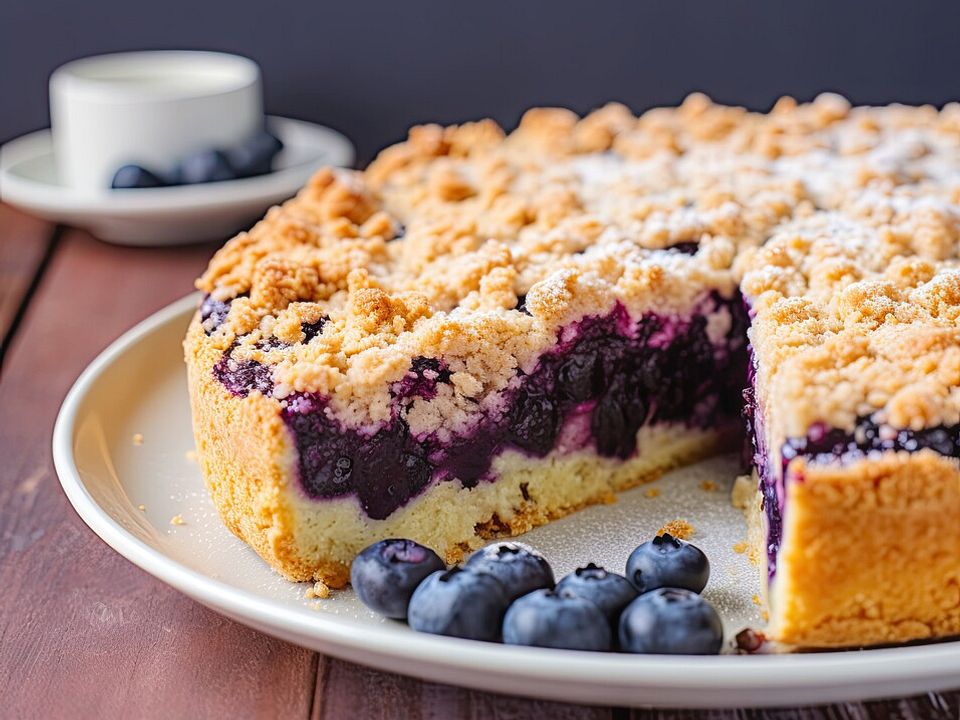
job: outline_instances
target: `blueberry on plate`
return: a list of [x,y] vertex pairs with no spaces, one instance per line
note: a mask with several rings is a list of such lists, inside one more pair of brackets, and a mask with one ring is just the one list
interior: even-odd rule
[[508,644],[577,650],[606,651],[611,649],[612,636],[609,622],[604,614],[594,603],[566,592],[546,589],[540,589],[523,596],[513,602],[507,610],[503,625],[503,641]]
[[237,178],[225,153],[219,150],[211,149],[190,155],[183,159],[177,168],[176,177],[178,184],[195,184],[231,180]]
[[659,588],[641,595],[622,612],[619,625],[619,639],[622,650],[633,653],[702,655],[719,654],[723,641],[723,630],[721,620],[712,605],[694,592],[681,588]]
[[408,620],[410,627],[417,631],[476,640],[499,641],[503,615],[509,603],[509,599],[503,585],[490,574],[469,572],[457,567],[448,570],[440,570],[427,577],[418,587],[411,598],[408,609]]
[[263,129],[239,145],[227,151],[227,158],[237,177],[243,178],[266,174],[271,171],[273,158],[283,149],[283,143],[276,136]]
[[110,185],[114,189],[151,188],[160,187],[166,184],[159,176],[141,166],[134,164],[129,164],[121,167],[117,170]]
[[466,569],[476,573],[485,573],[493,576],[502,583],[508,594],[509,599],[513,600],[534,590],[554,587],[555,581],[554,573],[546,560],[541,554],[524,544],[513,542],[500,542],[483,548],[472,555],[466,564]]
[[445,569],[445,564],[434,551],[411,540],[401,539],[386,539],[368,546],[354,559],[351,570],[351,583],[358,597],[367,607],[382,615],[397,619],[406,619],[409,600],[419,584],[431,573]]
[[565,592],[589,601],[597,606],[613,626],[615,626],[623,609],[638,596],[638,592],[628,580],[622,576],[591,563],[583,567],[579,568],[559,581],[556,587],[557,592]]
[[674,587],[685,588],[697,593],[701,592],[706,585],[710,574],[709,562],[705,554],[696,546],[665,533],[637,547],[629,556],[626,567],[626,576],[634,585],[641,594],[662,587]]

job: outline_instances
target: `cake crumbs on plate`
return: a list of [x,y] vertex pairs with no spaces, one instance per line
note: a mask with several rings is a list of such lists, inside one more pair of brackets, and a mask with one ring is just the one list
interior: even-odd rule
[[142,512],[146,512],[146,508],[144,504],[140,504],[136,507]]
[[644,493],[645,497],[652,499],[658,497],[660,494],[660,489],[656,487],[651,487],[646,489]]
[[733,551],[738,554],[743,554],[747,552],[749,548],[749,543],[742,541],[734,544],[733,547]]
[[751,599],[754,604],[758,606],[762,606],[762,601],[761,597],[757,594],[753,594]]
[[186,522],[181,514],[176,514],[170,519],[169,524],[175,526],[179,526],[186,525]]
[[665,534],[669,534],[674,537],[679,539],[686,540],[693,536],[695,530],[692,524],[684,519],[675,519],[663,525],[657,532],[657,536],[661,536]]
[[185,459],[190,462],[196,462],[198,458],[197,454],[195,450],[192,449],[185,452]]
[[769,642],[764,633],[748,627],[740,631],[735,637],[735,645],[737,654],[755,654],[763,652],[765,647],[769,653]]
[[711,492],[716,490],[718,486],[716,482],[711,480],[703,480],[700,484],[701,489],[707,492]]
[[141,446],[144,442],[144,438],[143,434],[139,433],[135,433],[132,438],[133,445],[137,446]]
[[318,581],[304,592],[304,597],[307,599],[326,599],[330,597],[331,593],[330,588],[323,581]]

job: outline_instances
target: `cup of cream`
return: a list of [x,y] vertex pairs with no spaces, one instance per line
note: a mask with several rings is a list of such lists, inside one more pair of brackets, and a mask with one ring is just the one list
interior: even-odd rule
[[52,135],[60,182],[73,188],[92,192],[109,191],[114,174],[122,165],[137,164],[164,172],[172,170],[181,158],[208,148],[227,148],[238,145],[263,128],[264,118],[260,70],[256,62],[240,56],[206,51],[149,51],[103,55],[72,61],[55,70],[49,82]]

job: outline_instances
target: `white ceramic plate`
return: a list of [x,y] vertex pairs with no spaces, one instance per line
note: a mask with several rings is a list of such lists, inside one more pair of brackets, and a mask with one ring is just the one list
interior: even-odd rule
[[123,245],[171,245],[225,238],[256,220],[269,207],[294,195],[317,169],[325,165],[350,166],[354,161],[354,147],[347,138],[334,130],[307,122],[279,117],[268,117],[268,126],[285,144],[274,162],[275,171],[263,176],[207,184],[131,190],[78,191],[62,184],[59,180],[50,130],[42,130],[21,137],[0,147],[0,200],[51,221],[87,229],[101,239]]
[[[807,704],[909,694],[960,686],[960,642],[852,652],[772,656],[674,657],[589,653],[514,647],[424,635],[368,612],[347,589],[323,601],[305,599],[306,584],[292,584],[275,575],[248,547],[224,529],[204,489],[198,466],[186,456],[193,446],[181,339],[198,299],[194,295],[165,308],[117,340],[85,370],[63,403],[53,436],[54,459],[64,490],[83,520],[115,550],[158,578],[221,613],[277,637],[348,660],[431,680],[499,692],[576,702],[635,706],[718,707]],[[755,569],[732,548],[745,535],[742,519],[727,498],[737,464],[730,456],[700,464],[623,495],[618,504],[591,508],[528,534],[523,539],[543,551],[561,575],[590,560],[621,570],[630,550],[668,520],[683,516],[696,526],[696,541],[711,558],[713,573],[705,594],[720,608],[729,634],[757,620]],[[705,479],[719,484],[713,491],[701,487]],[[178,514],[186,524],[170,524]],[[649,498],[650,486],[661,493]]]

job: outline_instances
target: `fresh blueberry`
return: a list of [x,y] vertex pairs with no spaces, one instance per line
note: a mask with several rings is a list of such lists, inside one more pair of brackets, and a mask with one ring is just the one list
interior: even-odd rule
[[509,599],[513,600],[534,590],[554,587],[555,581],[554,573],[546,560],[540,553],[525,545],[513,542],[500,542],[486,547],[473,554],[466,564],[466,568],[473,572],[490,574],[502,583],[507,592]]
[[415,591],[409,603],[408,620],[410,627],[418,631],[477,640],[499,641],[502,618],[509,603],[509,598],[502,584],[490,574],[469,572],[456,567],[449,570],[440,570],[427,577]]
[[665,533],[650,541],[643,543],[632,552],[628,559],[626,567],[626,576],[641,593],[664,587],[680,587],[699,593],[706,586],[710,573],[709,561],[703,552],[694,545]]
[[365,549],[354,559],[351,570],[351,583],[357,595],[366,606],[384,616],[405,620],[410,599],[419,584],[431,573],[445,568],[445,564],[434,551],[411,540],[401,539],[386,539],[373,544]]
[[639,594],[627,579],[620,575],[610,572],[590,562],[587,566],[579,568],[559,581],[556,587],[557,592],[565,592],[592,602],[602,611],[611,625],[615,625],[623,609]]
[[177,173],[177,184],[195,184],[231,180],[237,178],[225,153],[219,150],[212,149],[196,153],[183,159],[179,165]]
[[278,138],[267,131],[262,130],[226,153],[230,165],[237,176],[243,178],[266,174],[271,171],[273,158],[283,149],[283,144]]
[[570,593],[545,589],[540,589],[523,596],[512,603],[506,613],[503,625],[503,641],[508,644],[579,650],[606,651],[610,649],[612,637],[609,623],[601,610],[594,603]]
[[722,623],[715,609],[698,594],[682,588],[660,588],[641,595],[622,612],[619,625],[619,642],[624,651],[636,653],[706,655],[719,653],[723,639]]
[[157,175],[141,166],[133,164],[129,164],[121,167],[117,170],[112,180],[111,187],[115,189],[148,188],[161,187],[166,183]]

